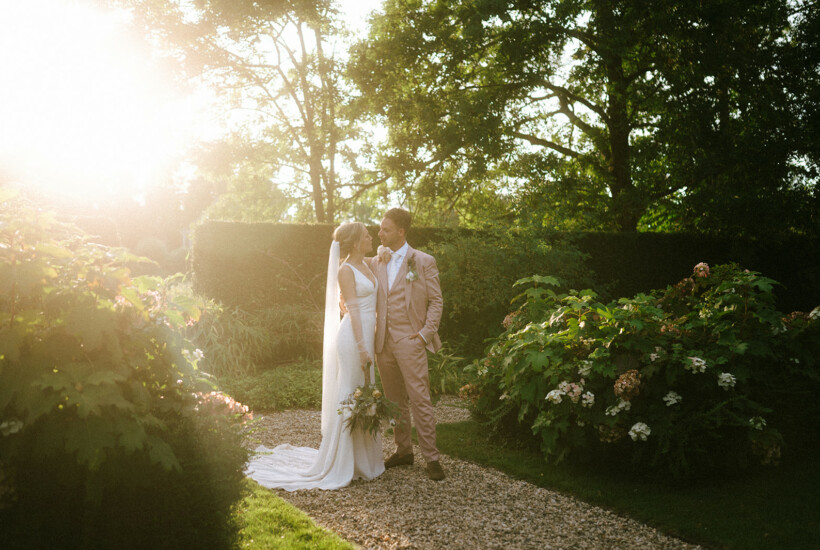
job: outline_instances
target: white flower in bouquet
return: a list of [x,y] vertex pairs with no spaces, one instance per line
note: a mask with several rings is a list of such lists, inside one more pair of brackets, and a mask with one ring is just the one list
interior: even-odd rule
[[359,386],[341,403],[337,412],[345,418],[345,425],[350,431],[359,430],[369,433],[375,437],[380,432],[382,421],[392,422],[398,413],[396,405],[385,398],[382,393],[373,385]]
[[642,441],[646,441],[648,437],[651,433],[650,427],[646,424],[642,422],[638,422],[632,426],[632,427],[629,431],[629,435],[632,440],[636,442],[639,438]]
[[595,401],[595,397],[593,393],[588,391],[584,393],[581,399],[582,401],[582,407],[589,408],[593,406]]
[[579,376],[585,377],[589,375],[591,371],[592,367],[592,361],[588,360],[583,360],[578,368]]
[[674,391],[669,391],[663,398],[663,400],[666,404],[669,407],[681,402],[683,397]]
[[718,377],[718,385],[726,390],[734,387],[736,383],[736,377],[730,373],[722,372]]

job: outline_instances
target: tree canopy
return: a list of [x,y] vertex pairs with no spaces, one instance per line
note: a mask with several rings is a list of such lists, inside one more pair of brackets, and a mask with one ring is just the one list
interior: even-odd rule
[[369,38],[355,47],[351,74],[362,90],[364,108],[386,124],[390,138],[382,163],[396,179],[411,180],[416,194],[445,200],[463,214],[470,211],[471,199],[492,188],[499,203],[516,206],[518,216],[549,226],[618,229],[686,229],[733,234],[774,226],[802,232],[817,226],[817,149],[805,146],[816,141],[816,83],[818,69],[815,4],[782,0],[688,2],[488,0],[386,0],[383,13],[373,20]]
[[[225,99],[226,111],[220,115],[232,122],[233,135],[219,142],[201,146],[197,156],[200,172],[220,185],[230,197],[219,204],[213,213],[246,214],[241,209],[250,202],[250,209],[262,215],[282,217],[290,207],[296,218],[330,223],[338,217],[336,213],[370,187],[357,173],[362,128],[344,112],[352,94],[343,76],[343,30],[333,1],[298,0],[277,2],[205,0],[192,3],[179,0],[113,0],[131,9],[136,23],[155,39],[159,47],[177,59],[182,77],[203,82]],[[272,202],[269,208],[259,204],[260,199]]]

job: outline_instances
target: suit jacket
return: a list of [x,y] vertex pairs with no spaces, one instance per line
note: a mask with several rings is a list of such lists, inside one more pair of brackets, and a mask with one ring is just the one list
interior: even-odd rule
[[[408,246],[408,250],[397,273],[393,289],[398,285],[405,285],[405,304],[412,328],[423,336],[428,350],[435,353],[442,347],[438,331],[443,309],[443,301],[440,287],[439,274],[435,259],[430,255]],[[377,353],[383,349],[384,341],[387,331],[387,304],[388,286],[387,265],[377,257],[368,258],[369,266],[379,281],[379,287],[377,297],[377,323],[375,349]],[[412,260],[415,265],[416,280],[408,280],[408,263]]]

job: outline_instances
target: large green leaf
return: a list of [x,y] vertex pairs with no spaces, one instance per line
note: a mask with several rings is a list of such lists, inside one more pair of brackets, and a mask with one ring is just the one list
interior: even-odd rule
[[65,437],[65,450],[75,455],[79,463],[84,464],[94,469],[101,463],[104,457],[105,449],[114,447],[116,443],[116,438],[110,421],[100,416],[92,415],[85,419],[72,422],[67,426]]

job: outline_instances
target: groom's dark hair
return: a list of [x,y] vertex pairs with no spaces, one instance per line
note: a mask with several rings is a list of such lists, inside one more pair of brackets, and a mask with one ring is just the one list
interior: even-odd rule
[[409,231],[412,219],[411,214],[406,210],[399,208],[391,208],[385,213],[384,217],[392,220],[400,229],[404,229],[405,234]]

